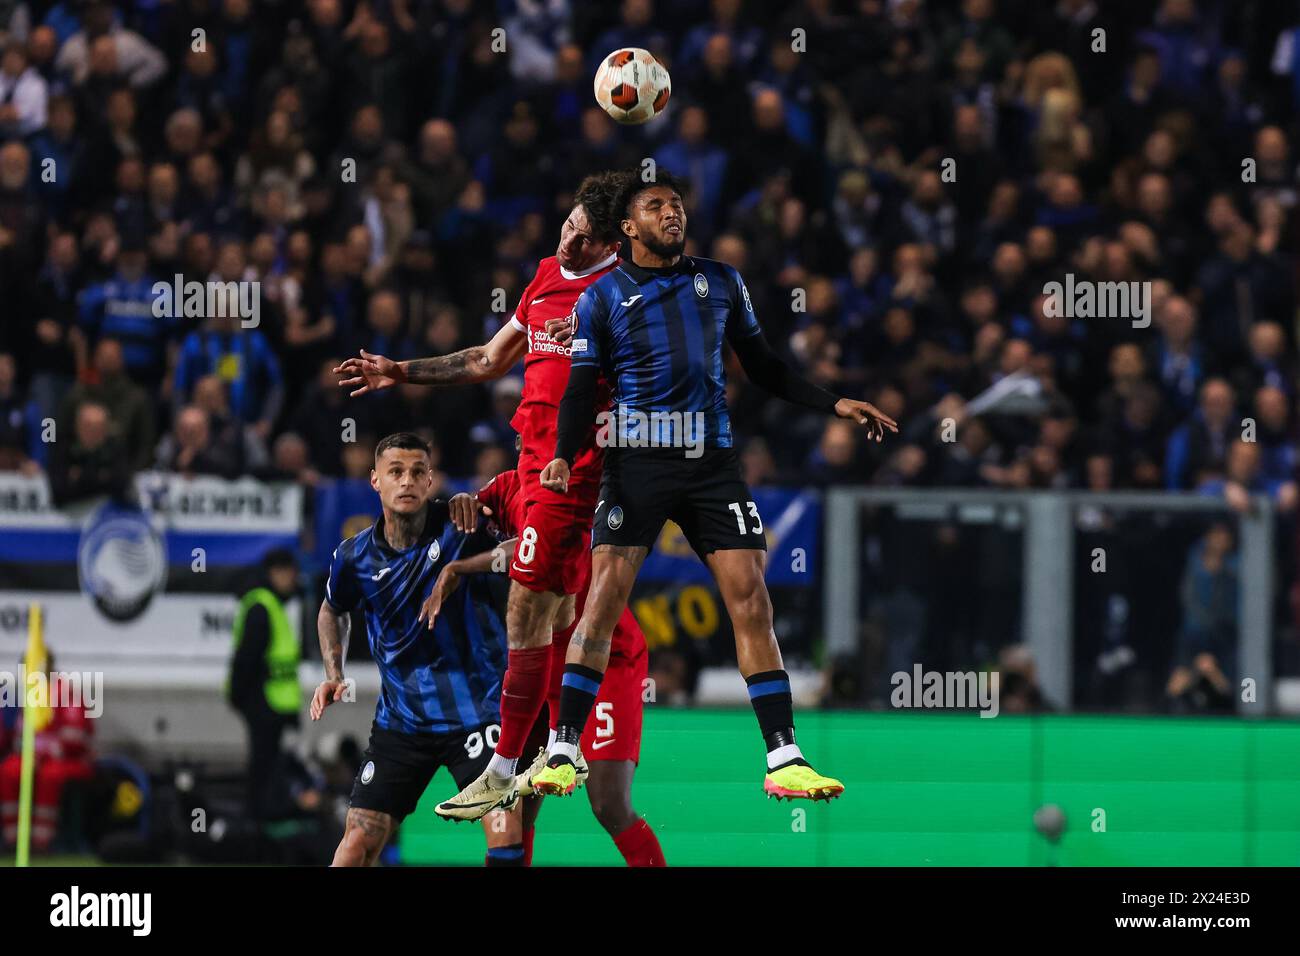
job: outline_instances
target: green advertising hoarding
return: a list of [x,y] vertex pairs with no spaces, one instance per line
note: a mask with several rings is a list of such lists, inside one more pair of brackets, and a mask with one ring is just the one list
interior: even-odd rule
[[[761,794],[763,751],[752,714],[746,711],[676,710],[648,705],[634,796],[635,806],[654,828],[670,865],[821,866],[1007,866],[1300,865],[1300,722],[1112,716],[1000,716],[990,719],[970,714],[804,712],[798,715],[799,742],[818,768],[845,781],[846,795],[830,804],[776,802]],[[548,799],[538,821],[533,865],[622,865],[622,859],[593,816],[581,790],[571,798]],[[402,830],[399,846],[404,863],[481,865],[484,849],[481,828],[449,825],[433,816],[432,805],[456,790],[448,774],[439,774]],[[1055,845],[1034,829],[1033,812],[1043,805],[1057,804],[1065,814],[1065,831]]]

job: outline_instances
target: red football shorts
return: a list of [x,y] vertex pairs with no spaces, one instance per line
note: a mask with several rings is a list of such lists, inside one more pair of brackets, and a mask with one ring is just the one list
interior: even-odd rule
[[575,594],[584,587],[589,573],[583,566],[589,546],[589,535],[592,510],[550,500],[525,503],[523,522],[519,532],[510,568],[510,578],[533,591]]
[[527,456],[521,456],[518,470],[524,515],[510,569],[510,578],[533,591],[575,594],[584,589],[589,571],[589,534],[599,491],[601,457],[584,450],[574,468],[567,493],[550,492],[540,486],[540,472],[546,463]]
[[605,760],[639,762],[643,712],[643,689],[648,669],[648,654],[643,650],[632,659],[612,654],[595,705],[582,735],[581,750],[589,762]]
[[[625,609],[612,637],[613,650],[592,712],[582,734],[580,749],[588,761],[639,761],[643,716],[643,691],[648,672],[648,655],[643,641],[638,641],[628,629],[638,629],[631,610]],[[551,688],[550,701],[558,701],[571,628],[562,636],[558,632],[552,641]],[[630,656],[622,652],[626,648]]]

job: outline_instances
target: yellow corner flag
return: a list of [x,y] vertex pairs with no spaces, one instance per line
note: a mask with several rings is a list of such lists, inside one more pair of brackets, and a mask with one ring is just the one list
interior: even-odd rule
[[24,725],[30,723],[36,733],[42,730],[54,719],[51,703],[53,688],[49,686],[48,671],[49,658],[43,635],[43,625],[42,610],[40,604],[31,604],[29,611],[29,634],[25,657],[25,679],[27,684],[24,699]]
[[48,655],[43,638],[42,612],[40,605],[33,603],[29,610],[29,637],[24,662],[24,673],[19,811],[16,866],[27,867],[29,858],[32,791],[35,762],[35,733],[49,724],[53,716],[48,675]]

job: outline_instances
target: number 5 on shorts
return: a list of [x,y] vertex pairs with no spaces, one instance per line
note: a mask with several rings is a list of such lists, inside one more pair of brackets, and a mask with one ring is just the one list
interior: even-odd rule
[[601,702],[596,705],[595,715],[598,722],[595,732],[596,738],[612,738],[614,734],[614,727],[613,702]]

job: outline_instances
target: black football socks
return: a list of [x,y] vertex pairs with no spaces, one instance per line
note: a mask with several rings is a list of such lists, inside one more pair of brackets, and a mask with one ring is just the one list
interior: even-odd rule
[[807,765],[795,740],[792,695],[788,675],[783,669],[756,673],[746,678],[748,693],[757,718],[767,751],[768,772],[790,765]]
[[603,676],[602,672],[579,664],[567,663],[563,675],[555,744],[551,749],[547,766],[557,766],[563,763],[575,763],[582,732],[598,694]]

